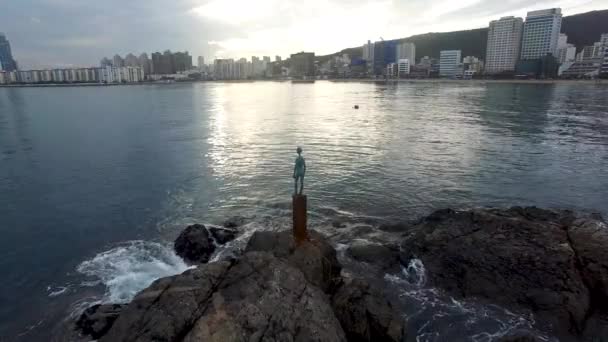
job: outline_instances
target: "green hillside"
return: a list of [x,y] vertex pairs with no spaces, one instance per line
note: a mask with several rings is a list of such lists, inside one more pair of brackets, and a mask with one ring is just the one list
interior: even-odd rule
[[[435,33],[428,33],[399,39],[399,41],[408,41],[416,44],[416,54],[417,58],[428,56],[438,58],[441,50],[457,49],[462,50],[462,55],[466,57],[470,55],[485,58],[487,39],[487,28],[480,28],[471,30]],[[562,32],[568,35],[570,43],[574,44],[580,51],[585,45],[590,45],[599,40],[601,33],[608,33],[608,10],[595,11],[564,17],[562,25]],[[362,52],[361,48],[357,47],[343,50],[332,55],[347,53],[353,56],[360,56]],[[322,61],[333,55],[327,56],[319,56],[318,59]]]

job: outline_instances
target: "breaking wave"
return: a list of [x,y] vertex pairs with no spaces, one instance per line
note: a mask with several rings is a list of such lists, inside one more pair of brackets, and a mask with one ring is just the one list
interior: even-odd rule
[[106,288],[106,294],[102,301],[114,303],[127,303],[140,291],[146,288],[156,279],[181,273],[190,268],[180,257],[176,255],[170,246],[154,242],[140,241],[131,241],[112,249],[98,254],[91,259],[83,262],[77,267],[77,271],[95,280],[99,280]]

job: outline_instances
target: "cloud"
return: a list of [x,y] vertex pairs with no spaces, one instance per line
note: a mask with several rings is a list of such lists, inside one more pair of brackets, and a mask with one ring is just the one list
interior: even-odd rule
[[525,16],[526,10],[562,6],[565,15],[606,8],[606,0],[541,0],[537,2],[526,0],[308,0],[115,0],[93,1],[71,0],[9,0],[3,2],[0,14],[0,21],[11,42],[16,59],[25,67],[64,65],[96,65],[102,57],[120,54],[175,50],[188,50],[194,56],[203,55],[208,62],[215,57],[248,58],[253,55],[285,56],[298,51],[313,51],[318,54],[332,53],[343,48],[361,45],[367,40],[392,39],[433,31],[446,31],[484,27],[490,20],[506,15]]

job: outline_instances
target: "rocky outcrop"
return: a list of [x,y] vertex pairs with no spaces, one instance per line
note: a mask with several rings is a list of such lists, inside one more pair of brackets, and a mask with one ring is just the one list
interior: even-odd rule
[[371,242],[356,240],[355,239],[347,249],[348,254],[355,260],[357,261],[375,265],[379,267],[381,271],[385,272],[389,271],[398,273],[400,265],[399,249],[398,246],[393,246]]
[[332,311],[328,301],[322,291],[308,283],[300,271],[269,253],[259,252],[249,252],[236,262],[219,262],[207,264],[178,276],[161,279],[135,297],[101,341],[241,341],[273,339],[280,340],[345,341],[344,334]]
[[312,284],[321,288],[324,292],[329,293],[341,280],[340,276],[341,266],[337,258],[336,251],[322,235],[314,230],[309,231],[310,240],[304,242],[298,246],[294,246],[293,236],[291,231],[273,232],[255,232],[247,244],[247,251],[262,251],[269,252],[279,258],[286,259],[288,263],[297,268],[302,272],[308,281]]
[[174,249],[176,253],[186,261],[193,264],[206,263],[214,252],[217,244],[221,245],[233,240],[236,236],[236,231],[232,229],[213,227],[208,228],[203,225],[197,224],[189,226],[182,232],[174,242]]
[[552,324],[554,330],[565,338],[580,336],[590,315],[606,308],[606,272],[608,265],[605,247],[608,240],[608,230],[605,223],[590,218],[578,219],[572,212],[515,207],[507,210],[491,209],[480,209],[465,211],[441,210],[432,214],[410,229],[401,246],[402,263],[406,263],[414,257],[423,261],[433,285],[441,287],[458,296],[485,298],[489,301],[511,307],[530,309],[543,319]]
[[399,314],[395,312],[391,304],[385,297],[363,280],[359,279],[345,279],[344,283],[337,290],[332,299],[332,305],[335,313],[338,318],[347,337],[348,341],[376,341],[397,342],[405,340],[405,334],[404,319]]
[[[336,257],[336,252],[321,234],[311,231],[309,241],[294,245],[291,231],[278,232],[255,232],[239,259],[202,264],[179,275],[160,279],[141,292],[124,308],[107,333],[96,335],[103,341],[324,341],[337,342],[349,340],[358,341],[400,341],[403,333],[403,326],[387,300],[365,282],[349,279],[344,282],[340,276],[341,266]],[[190,227],[182,234],[190,247],[199,248],[200,244],[192,243],[192,239],[211,238],[199,227]]]
[[81,331],[83,335],[87,335],[94,339],[98,339],[106,334],[120,314],[127,305],[117,304],[98,305],[100,304],[91,307],[85,310],[75,324],[77,329]]
[[210,227],[208,231],[212,234],[211,235],[217,244],[221,244],[222,245],[234,240],[237,234],[237,231],[233,229],[229,229],[216,227]]

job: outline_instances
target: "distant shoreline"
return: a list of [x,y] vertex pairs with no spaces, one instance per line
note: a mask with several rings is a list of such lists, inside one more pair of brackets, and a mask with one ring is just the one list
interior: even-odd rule
[[[484,84],[486,83],[509,84],[574,84],[597,85],[608,85],[608,80],[599,79],[597,80],[569,80],[565,79],[549,80],[527,80],[507,79],[503,80],[489,79],[474,79],[468,80],[454,79],[428,78],[426,79],[391,79],[387,80],[381,79],[328,79],[314,80],[319,82],[350,83],[381,83],[385,84],[398,83],[466,83]],[[242,83],[265,82],[291,82],[291,80],[275,80],[269,79],[267,80],[261,79],[259,80],[211,80],[191,81],[169,82],[150,82],[128,83],[110,83],[106,84],[96,83],[77,83],[55,84],[1,84],[0,88],[22,88],[67,87],[94,87],[117,86],[161,85],[168,85],[190,83]]]

